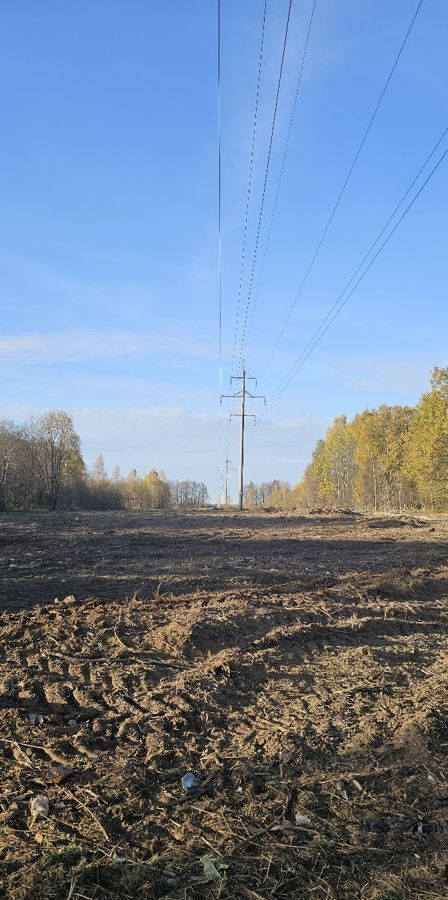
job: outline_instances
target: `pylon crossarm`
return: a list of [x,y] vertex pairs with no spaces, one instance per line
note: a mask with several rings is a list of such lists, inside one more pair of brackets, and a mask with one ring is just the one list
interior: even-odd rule
[[246,396],[252,399],[263,399],[266,406],[266,399],[265,395],[254,395],[247,391],[246,392]]

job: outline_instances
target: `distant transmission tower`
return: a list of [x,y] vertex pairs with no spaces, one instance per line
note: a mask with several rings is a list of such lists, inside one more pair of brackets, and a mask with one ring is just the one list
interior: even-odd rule
[[232,466],[232,461],[226,457],[225,464],[225,473],[224,477],[225,479],[225,507],[227,507],[229,502],[229,495],[228,484],[231,477],[231,471],[235,471]]

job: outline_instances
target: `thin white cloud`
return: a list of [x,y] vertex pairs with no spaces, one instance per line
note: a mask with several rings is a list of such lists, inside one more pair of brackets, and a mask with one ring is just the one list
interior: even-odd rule
[[382,394],[382,402],[388,402],[387,393],[390,392],[394,395],[401,394],[405,396],[418,395],[427,389],[431,370],[438,361],[433,358],[413,354],[412,359],[392,361],[384,357],[372,355],[360,355],[333,357],[323,356],[314,366],[322,372],[326,372],[333,378],[357,388],[378,392]]
[[0,336],[0,363],[11,363],[24,366],[45,364],[76,363],[90,360],[114,357],[142,357],[157,354],[164,354],[188,357],[213,358],[213,353],[206,341],[190,340],[186,337],[146,330],[142,331],[122,330],[111,331],[93,330],[90,331],[67,331]]
[[46,305],[52,302],[59,307],[62,297],[66,308],[72,305],[80,317],[82,309],[110,314],[111,311],[119,315],[141,320],[142,313],[153,313],[158,304],[158,297],[152,285],[145,280],[139,281],[118,279],[113,277],[99,280],[94,278],[78,279],[61,268],[42,261],[5,251],[0,253],[0,268],[13,275],[26,289],[30,288],[45,295]]
[[296,429],[305,426],[316,425],[314,426],[325,428],[329,425],[331,420],[321,417],[315,417],[314,419],[309,417],[305,419],[305,418],[286,419],[281,419],[276,422],[276,427],[287,429]]

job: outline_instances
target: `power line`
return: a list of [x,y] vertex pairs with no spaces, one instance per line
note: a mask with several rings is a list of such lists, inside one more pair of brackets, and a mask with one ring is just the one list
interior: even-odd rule
[[283,155],[268,231],[258,280],[256,293],[252,307],[251,320],[248,330],[247,327],[248,319],[247,310],[244,324],[241,351],[241,357],[244,353],[245,342],[248,337],[253,320],[260,292],[272,231],[277,209],[280,190],[284,172],[292,131],[303,75],[317,2],[317,0],[313,0],[299,72],[297,81],[296,88]]
[[[221,196],[222,192],[221,177],[221,0],[217,0],[217,153],[218,175],[218,229],[217,252],[218,282],[218,342],[219,364],[219,392],[222,393],[223,368],[222,363],[222,239],[221,216]],[[222,434],[222,416],[220,408],[218,438],[218,497],[222,490],[221,473],[220,469]]]
[[[279,97],[283,73],[285,57],[293,0],[289,0],[289,4],[282,49],[281,61],[277,83],[277,87],[268,150],[260,208],[258,220],[254,252],[249,284],[248,297],[246,309],[246,318],[251,297],[256,263],[265,201],[268,177],[269,173],[273,142],[274,135],[277,117]],[[233,354],[232,363],[232,375],[234,370],[235,360],[235,354]]]
[[387,236],[381,244],[359,277],[355,282],[344,299],[344,295],[379,241],[411,190],[448,131],[447,127],[422,166],[374,242],[362,261],[321,323],[269,401],[270,405],[277,401],[297,373],[302,367],[331,325],[348,301],[404,219],[447,155],[448,147],[444,151]]
[[353,159],[334,205],[319,240],[310,262],[304,275],[294,300],[289,310],[266,363],[260,377],[264,376],[282,338],[294,310],[297,304],[323,244],[351,177],[381,105],[413,27],[424,0],[419,1],[388,75],[358,148]]
[[[263,186],[257,229],[255,247],[249,285],[248,299],[245,316],[245,324],[247,321],[248,310],[250,303],[256,262],[262,222],[272,150],[278,107],[279,98],[284,66],[285,57],[293,0],[289,0],[289,3],[284,36],[282,50],[273,115]],[[228,448],[230,440],[230,434],[231,420],[233,415],[234,399],[232,399],[231,409],[228,418],[226,432],[226,455],[228,452]],[[234,345],[233,347],[231,372],[233,377],[236,355],[236,347],[238,335],[238,320],[235,327]],[[241,351],[240,356],[240,365],[243,365]],[[239,316],[239,302],[237,313]]]
[[221,177],[221,0],[217,0],[217,115],[218,169],[218,279],[218,305],[219,309],[218,313],[219,329],[219,374],[220,394],[222,390],[222,239],[221,216],[221,196],[222,192]]
[[[250,203],[251,199],[256,137],[259,105],[265,34],[266,29],[267,7],[267,0],[264,3],[262,22],[259,53],[254,113],[253,119],[251,147],[244,219],[243,235],[239,276],[239,280],[232,357],[232,371],[234,365],[238,336],[241,302],[244,269],[245,263]],[[233,406],[233,401],[232,407],[227,420],[225,438],[225,442],[226,448],[225,455],[228,456],[228,447],[230,439],[230,429]],[[222,384],[219,391],[222,393]]]
[[257,126],[263,56],[267,8],[267,0],[265,0],[263,14],[260,46],[258,64],[258,70],[255,101],[249,171],[244,220],[243,236],[238,289],[233,349],[232,354],[232,371],[234,363],[238,336],[240,310],[244,269],[250,204],[255,151],[255,146]]

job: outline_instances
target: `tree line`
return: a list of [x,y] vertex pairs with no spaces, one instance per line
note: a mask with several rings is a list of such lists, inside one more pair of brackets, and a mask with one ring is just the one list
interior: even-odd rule
[[302,480],[287,496],[285,505],[313,506],[318,505],[357,508],[364,510],[401,510],[421,508],[437,511],[448,510],[448,368],[436,368],[432,372],[430,390],[421,397],[416,407],[386,406],[360,413],[350,423],[344,415],[336,418],[323,439],[318,441]]
[[269,482],[264,482],[257,484],[251,481],[244,487],[244,507],[251,508],[266,506],[277,506],[281,507],[288,504],[292,492],[289,482],[276,479]]
[[103,454],[99,454],[93,464],[89,479],[89,486],[96,500],[96,508],[118,508],[122,507],[134,509],[160,509],[172,507],[204,507],[209,501],[207,486],[203,483],[191,480],[168,480],[163,470],[158,471],[151,469],[146,475],[140,476],[135,468],[131,469],[127,476],[123,477],[118,466],[114,466],[110,478],[106,472]]
[[204,506],[209,500],[206,485],[195,481],[169,481],[163,472],[153,469],[141,477],[134,468],[124,478],[116,466],[110,477],[106,471],[103,454],[98,455],[90,472],[82,458],[80,439],[75,430],[72,416],[64,410],[53,410],[39,416],[33,416],[21,425],[9,420],[0,420],[0,511],[10,510],[72,508],[97,509],[150,509],[171,507]]

